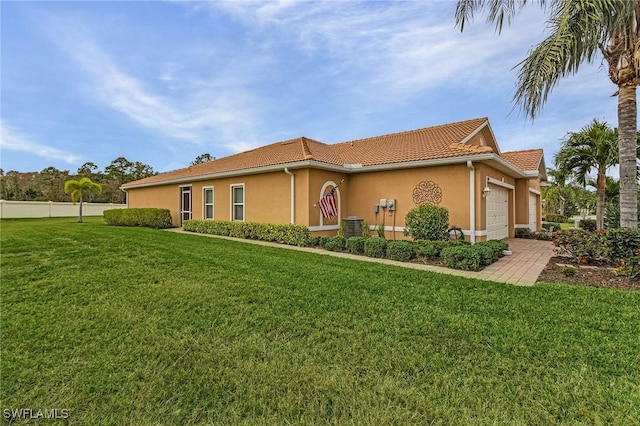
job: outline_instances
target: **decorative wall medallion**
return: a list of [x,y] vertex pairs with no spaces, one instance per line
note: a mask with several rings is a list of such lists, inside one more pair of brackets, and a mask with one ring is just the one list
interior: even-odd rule
[[413,193],[413,200],[416,205],[431,204],[439,204],[442,199],[442,190],[435,182],[431,181],[422,181],[414,188]]

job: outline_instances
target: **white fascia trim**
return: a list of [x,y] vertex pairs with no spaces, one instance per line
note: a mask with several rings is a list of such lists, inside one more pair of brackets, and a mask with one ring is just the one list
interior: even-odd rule
[[308,227],[309,231],[313,232],[318,231],[324,231],[335,230],[339,230],[339,225],[327,225],[323,226],[310,226]]
[[516,187],[513,185],[509,184],[497,179],[491,177],[487,177],[487,181],[492,184],[503,187],[513,190]]
[[472,132],[463,139],[460,142],[460,144],[464,145],[476,135],[485,127],[487,126],[488,122],[489,121],[485,121],[485,123],[484,123],[479,126]]
[[533,193],[537,195],[541,195],[541,191],[537,190],[533,188],[529,188],[529,192]]

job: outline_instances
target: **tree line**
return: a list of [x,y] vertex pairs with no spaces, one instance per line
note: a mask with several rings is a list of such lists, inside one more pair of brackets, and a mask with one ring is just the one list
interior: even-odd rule
[[86,161],[74,174],[67,170],[60,170],[54,167],[48,167],[39,172],[24,172],[12,171],[6,172],[0,168],[0,198],[5,200],[26,201],[70,201],[70,196],[65,193],[65,182],[71,179],[78,180],[85,177],[102,186],[102,191],[89,194],[85,201],[111,203],[126,203],[126,195],[120,188],[123,184],[157,174],[151,166],[138,161],[132,162],[123,157],[118,157],[101,171],[95,163]]

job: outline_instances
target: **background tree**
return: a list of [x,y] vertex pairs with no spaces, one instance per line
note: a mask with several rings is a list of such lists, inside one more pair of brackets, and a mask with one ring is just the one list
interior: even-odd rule
[[83,223],[83,197],[87,194],[93,191],[98,192],[102,192],[102,186],[99,184],[92,181],[88,177],[83,177],[79,180],[72,179],[65,182],[64,187],[64,192],[70,195],[71,199],[74,204],[79,202],[79,212],[78,223]]
[[98,168],[98,167],[95,163],[91,162],[85,162],[77,171],[77,175],[83,177],[87,177],[93,180],[94,178],[94,173]]
[[608,168],[617,164],[618,158],[618,136],[616,131],[610,128],[606,122],[594,120],[591,124],[582,128],[580,132],[571,132],[554,158],[556,168],[566,175],[574,178],[576,182],[583,187],[587,186],[591,171],[595,169],[596,173],[596,225],[598,229],[603,229],[603,224],[605,201],[605,193],[607,181],[606,174]]
[[205,154],[198,155],[195,159],[195,160],[191,162],[191,165],[195,165],[214,160],[214,157],[210,156],[212,155],[208,153],[203,153]]
[[[621,228],[637,228],[638,221],[637,178],[637,111],[636,88],[640,80],[640,0],[556,0],[552,1],[538,0],[538,4],[542,6],[549,15],[548,25],[550,35],[529,52],[529,56],[519,64],[520,68],[514,102],[522,106],[526,115],[533,119],[547,100],[548,95],[562,77],[576,73],[581,63],[593,61],[599,51],[608,63],[609,78],[618,88],[618,123],[619,143]],[[496,29],[500,32],[506,17],[507,23],[526,4],[528,0],[458,0],[456,12],[456,23],[463,30],[466,22],[473,18],[474,12],[485,7],[489,8],[488,21],[496,23]]]

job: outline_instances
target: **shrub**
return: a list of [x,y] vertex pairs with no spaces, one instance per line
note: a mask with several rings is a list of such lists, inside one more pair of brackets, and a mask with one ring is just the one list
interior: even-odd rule
[[307,246],[310,247],[316,247],[320,245],[320,237],[316,236],[312,236],[314,237],[310,237],[307,243]]
[[529,228],[516,228],[515,231],[515,238],[532,239],[534,238],[534,234],[532,232]]
[[270,224],[246,222],[238,222],[210,220],[188,220],[183,222],[183,229],[187,231],[200,233],[258,240],[283,243],[291,245],[304,246],[308,245],[310,240],[310,234],[309,229],[305,226],[293,224]]
[[479,243],[490,247],[496,251],[498,255],[498,257],[500,257],[505,256],[503,252],[509,249],[509,245],[506,243],[502,241],[496,240],[490,240],[485,242]]
[[371,237],[366,239],[364,246],[364,254],[369,257],[380,258],[384,258],[386,255],[387,242],[384,238],[378,237]]
[[576,267],[568,265],[564,265],[562,268],[562,272],[566,277],[570,277],[575,275],[576,273]]
[[362,229],[362,235],[360,235],[364,238],[368,238],[370,236],[370,232],[369,225],[367,221],[363,220]]
[[568,254],[577,262],[583,264],[589,263],[595,261],[609,260],[609,249],[607,245],[604,231],[600,232],[588,232],[583,229],[577,228],[560,231],[553,234],[553,243],[558,247],[558,251],[562,254]]
[[579,227],[584,230],[592,232],[596,230],[596,221],[591,219],[581,219],[579,223]]
[[330,241],[331,237],[325,236],[320,236],[318,241],[318,245],[323,248],[325,248],[326,244]]
[[493,263],[498,260],[498,255],[496,251],[492,247],[479,243],[472,247],[478,252],[480,263],[480,265],[487,266]]
[[560,223],[554,222],[543,222],[542,225],[542,227],[552,232],[557,231],[562,229],[562,227]]
[[564,216],[559,214],[553,213],[548,213],[544,216],[543,221],[554,222],[564,222],[565,218]]
[[173,226],[170,212],[168,209],[148,208],[129,208],[127,209],[119,209],[105,210],[103,214],[104,220],[108,225],[123,226],[134,226],[149,227],[159,229],[169,228]]
[[340,235],[335,235],[337,236],[332,237],[325,243],[324,247],[326,250],[333,251],[344,251],[346,246],[346,240],[344,236]]
[[606,236],[607,244],[609,248],[609,257],[612,262],[619,262],[623,259],[630,259],[635,256],[640,247],[640,229],[621,229],[617,228],[605,231],[601,231]]
[[411,237],[415,240],[419,240],[423,239],[430,240],[445,240],[449,238],[448,227],[449,214],[446,208],[433,205],[420,205],[410,210],[405,217],[405,229],[404,234]]
[[468,245],[466,246],[457,246],[447,247],[442,250],[440,256],[444,265],[451,268],[464,270],[475,271],[480,270],[480,255],[477,249],[473,246]]
[[388,244],[387,249],[387,258],[392,260],[403,261],[408,261],[414,258],[416,254],[413,244],[409,241],[393,241]]
[[350,253],[362,255],[364,253],[365,237],[354,236],[346,239],[346,250]]
[[428,242],[419,242],[415,244],[415,249],[417,257],[421,258],[432,259],[439,257],[440,253],[440,248],[433,242]]

